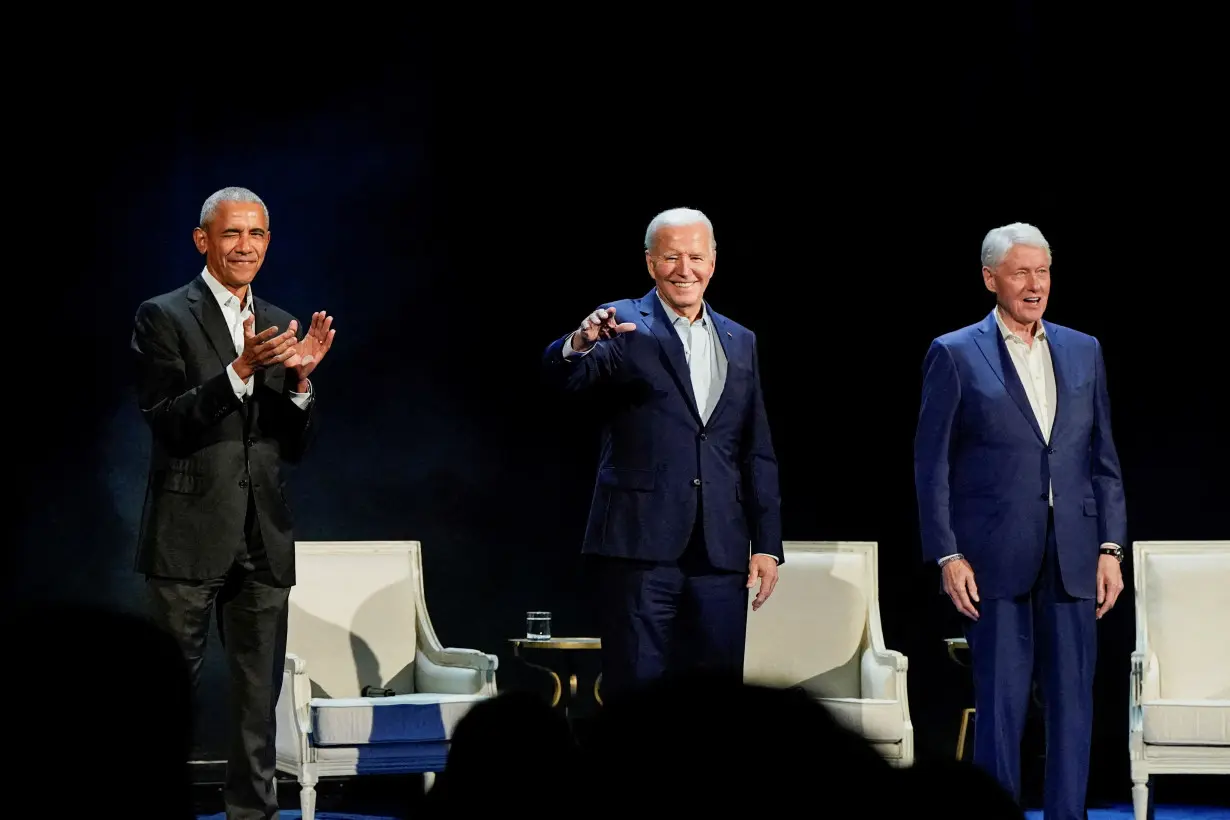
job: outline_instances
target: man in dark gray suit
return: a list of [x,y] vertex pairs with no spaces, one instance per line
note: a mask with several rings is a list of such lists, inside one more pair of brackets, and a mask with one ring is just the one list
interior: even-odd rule
[[270,239],[268,212],[260,198],[245,188],[224,188],[206,199],[192,238],[207,264],[201,274],[179,289],[153,298],[138,307],[131,345],[136,357],[138,405],[152,432],[152,450],[135,568],[146,577],[153,618],[179,641],[197,684],[211,616],[215,611],[230,670],[232,693],[225,800],[227,820],[252,820],[279,817],[275,788],[274,717],[285,653],[287,600],[295,578],[292,517],[284,497],[281,461],[298,462],[314,430],[315,392],[309,377],[331,347],[335,333],[330,315],[318,311],[304,333],[290,314],[253,296],[250,285],[262,265]]

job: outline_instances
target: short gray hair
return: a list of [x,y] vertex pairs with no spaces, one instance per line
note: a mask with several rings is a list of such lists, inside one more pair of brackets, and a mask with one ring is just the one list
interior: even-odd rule
[[717,244],[712,222],[705,214],[698,210],[689,208],[680,207],[670,209],[660,213],[651,220],[645,234],[644,246],[646,251],[650,249],[654,236],[661,228],[669,226],[681,226],[697,224],[704,224],[710,233],[711,243],[711,249],[715,251]]
[[212,220],[220,204],[225,201],[258,203],[264,211],[268,228],[269,218],[268,209],[262,199],[249,189],[231,186],[222,189],[214,193],[207,198],[201,208],[199,226],[203,228]]
[[1013,245],[1024,245],[1040,248],[1046,251],[1049,263],[1051,259],[1051,250],[1049,244],[1039,229],[1032,225],[1019,222],[991,229],[984,238],[981,249],[981,258],[984,266],[993,269],[1001,263]]

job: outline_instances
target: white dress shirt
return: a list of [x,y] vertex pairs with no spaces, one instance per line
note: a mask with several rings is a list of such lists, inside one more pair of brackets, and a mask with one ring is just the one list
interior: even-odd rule
[[[685,317],[680,315],[662,299],[659,292],[658,298],[666,315],[672,318],[672,324],[683,345],[697,407],[703,423],[707,423],[724,388],[728,362],[715,325],[708,317],[707,306],[703,305],[701,311],[696,320],[691,322]],[[592,347],[580,353],[572,349],[571,338],[563,346],[564,359],[588,354]],[[769,555],[776,561],[777,557]]]
[[[994,314],[999,328],[1044,439],[1049,443],[1055,415],[1056,401],[1056,387],[1053,363],[1045,327],[1039,322],[1032,346],[1019,335],[1007,328],[998,305]],[[1053,483],[1048,489],[1048,501],[1053,508]]]
[[[243,323],[252,313],[253,296],[251,285],[247,290],[244,303],[240,304],[238,298],[228,290],[205,267],[202,272],[202,277],[217,301],[230,331],[237,355],[243,352],[244,340]],[[232,364],[228,364],[226,371],[235,394],[241,401],[253,394],[255,380],[251,377],[246,383],[237,375]],[[290,398],[300,409],[306,408],[312,397],[312,388],[309,380],[309,393],[290,392]]]

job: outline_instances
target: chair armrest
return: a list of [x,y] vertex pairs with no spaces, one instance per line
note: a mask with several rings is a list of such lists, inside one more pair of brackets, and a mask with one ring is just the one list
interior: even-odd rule
[[286,653],[283,675],[282,697],[290,696],[289,706],[293,709],[296,729],[304,735],[310,734],[310,713],[311,685],[307,670],[307,664],[305,660],[291,653]]
[[498,657],[475,649],[450,647],[441,649],[434,649],[429,646],[421,646],[416,653],[415,676],[415,687],[418,692],[442,694],[477,694],[496,695],[495,673],[498,666]]
[[278,754],[302,764],[314,760],[310,746],[311,717],[310,713],[311,685],[308,675],[306,661],[296,655],[288,653],[285,658],[280,693],[276,706],[276,731],[275,746]]
[[864,650],[861,660],[861,697],[871,699],[898,700],[905,687],[908,659],[899,651],[882,649],[872,646]]
[[1157,655],[1137,650],[1131,654],[1131,685],[1129,694],[1130,698],[1129,702],[1133,728],[1137,727],[1142,716],[1141,711],[1143,704],[1160,698],[1160,678]]

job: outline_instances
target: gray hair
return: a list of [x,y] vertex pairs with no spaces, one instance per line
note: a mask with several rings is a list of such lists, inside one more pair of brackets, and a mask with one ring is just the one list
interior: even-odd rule
[[711,243],[711,249],[715,251],[717,245],[713,226],[709,218],[701,211],[689,208],[680,207],[667,210],[660,213],[651,220],[645,234],[644,246],[646,251],[650,249],[654,236],[661,228],[669,226],[681,226],[697,224],[704,224],[710,233]]
[[212,220],[220,204],[225,201],[258,203],[264,211],[268,228],[269,216],[268,208],[258,195],[246,188],[232,186],[224,188],[214,193],[207,198],[201,208],[199,226],[203,228]]
[[1039,229],[1032,225],[1019,222],[991,229],[984,238],[981,249],[981,258],[984,266],[993,269],[1001,263],[1013,245],[1025,245],[1046,250],[1048,262],[1051,262],[1051,250],[1049,244]]

